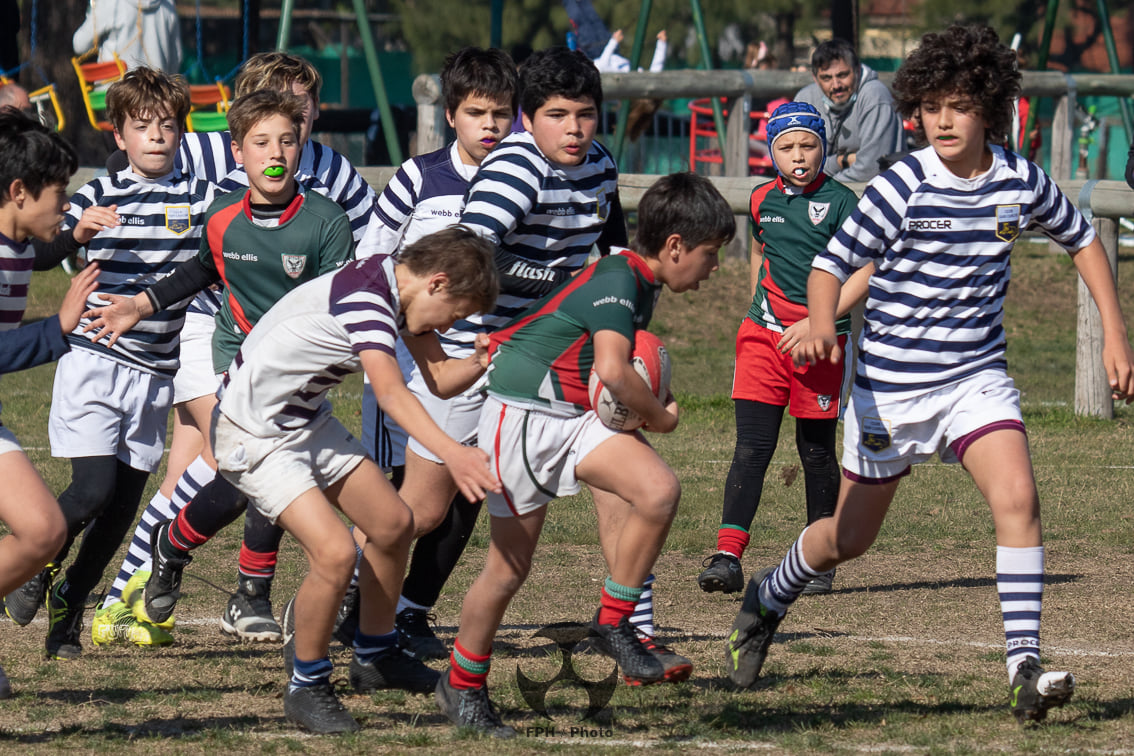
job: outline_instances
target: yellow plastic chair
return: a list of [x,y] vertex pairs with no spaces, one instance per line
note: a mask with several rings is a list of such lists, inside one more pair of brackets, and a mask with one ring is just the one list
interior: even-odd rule
[[98,130],[113,131],[113,124],[101,117],[105,109],[105,86],[121,79],[126,71],[126,64],[115,54],[113,60],[100,62],[82,62],[82,58],[73,57],[71,61],[79,82],[84,103],[91,125]]
[[192,132],[209,132],[222,131],[228,128],[227,113],[231,97],[229,90],[222,82],[218,81],[213,84],[190,85],[190,95],[191,109],[187,119],[187,129]]

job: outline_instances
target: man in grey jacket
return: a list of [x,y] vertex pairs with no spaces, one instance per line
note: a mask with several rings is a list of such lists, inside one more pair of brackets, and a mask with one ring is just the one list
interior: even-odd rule
[[854,48],[845,40],[833,39],[819,45],[811,57],[811,70],[815,82],[801,89],[794,99],[813,105],[823,115],[828,137],[828,151],[824,172],[842,183],[866,182],[880,172],[879,159],[904,149],[904,137],[901,120],[895,110],[891,94],[872,69],[860,62]]

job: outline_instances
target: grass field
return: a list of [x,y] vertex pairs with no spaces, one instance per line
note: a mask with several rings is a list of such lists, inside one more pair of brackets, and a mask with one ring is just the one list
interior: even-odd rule
[[[0,705],[0,751],[78,750],[99,753],[319,752],[351,753],[489,751],[507,754],[577,751],[616,753],[648,746],[677,752],[906,753],[1134,753],[1134,563],[1131,411],[1121,407],[1115,422],[1079,419],[1072,414],[1075,308],[1073,267],[1041,245],[1018,246],[1007,316],[1010,368],[1021,389],[1043,507],[1049,580],[1044,609],[1044,664],[1074,671],[1080,683],[1074,700],[1042,726],[1021,729],[1008,712],[1002,629],[994,581],[994,538],[986,507],[963,471],[952,465],[922,464],[903,485],[877,543],[869,554],[839,569],[834,594],[801,599],[782,624],[761,681],[753,691],[732,690],[723,667],[724,638],[739,606],[737,597],[702,594],[694,579],[715,544],[722,488],[734,441],[730,388],[733,332],[747,306],[747,268],[731,262],[697,293],[664,296],[653,326],[673,352],[683,423],[674,434],[652,439],[683,480],[682,506],[656,571],[660,636],[696,662],[694,676],[685,684],[636,689],[621,685],[596,721],[580,720],[589,700],[582,689],[557,685],[548,696],[550,719],[527,707],[516,684],[517,669],[536,681],[554,678],[562,663],[551,642],[534,634],[547,623],[590,619],[604,573],[589,501],[583,496],[554,503],[530,579],[508,612],[495,652],[490,686],[505,719],[526,734],[507,745],[466,738],[447,725],[430,698],[391,693],[369,696],[347,695],[346,651],[333,651],[345,703],[365,727],[358,735],[322,739],[297,732],[282,719],[283,670],[277,647],[234,644],[220,634],[217,621],[233,583],[240,530],[234,526],[203,548],[187,571],[175,645],[169,648],[93,647],[86,635],[82,660],[50,663],[40,658],[46,624],[42,617],[25,629],[0,620],[0,659],[18,694]],[[795,463],[792,422],[786,422],[745,559],[746,573],[778,561],[804,523],[803,485],[791,485]],[[70,471],[45,450],[52,367],[3,377],[4,422],[13,428],[55,492],[66,487]],[[451,641],[463,593],[483,561],[486,539],[482,523],[437,610],[440,636]],[[287,539],[275,588],[277,610],[298,585],[306,565]],[[58,300],[66,279],[55,271],[36,279],[31,315],[45,315]],[[333,396],[341,419],[357,429],[359,382],[353,381]],[[582,678],[598,681],[610,672],[611,662],[581,649],[573,661]],[[1131,280],[1134,264],[1121,260],[1119,280]],[[1134,298],[1127,287],[1123,307],[1134,314]]]

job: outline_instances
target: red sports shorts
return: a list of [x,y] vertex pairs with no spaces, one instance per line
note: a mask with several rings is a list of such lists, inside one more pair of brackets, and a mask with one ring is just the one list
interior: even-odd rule
[[781,353],[775,346],[783,335],[759,325],[746,317],[738,330],[736,345],[736,361],[732,394],[733,399],[749,400],[788,408],[790,415],[796,418],[813,419],[838,418],[844,374],[847,336],[838,335],[838,343],[844,354],[844,360],[837,364],[825,362],[811,366],[796,367],[789,354]]

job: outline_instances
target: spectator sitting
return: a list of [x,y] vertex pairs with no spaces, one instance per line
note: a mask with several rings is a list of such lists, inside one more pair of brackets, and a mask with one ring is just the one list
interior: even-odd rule
[[794,99],[814,105],[824,116],[829,146],[824,171],[830,176],[843,183],[868,181],[880,172],[879,160],[885,156],[903,149],[903,133],[901,120],[896,113],[892,96],[875,71],[860,62],[854,48],[845,40],[833,39],[819,45],[811,57],[811,72],[815,82],[801,89]]

